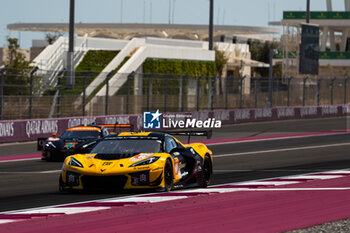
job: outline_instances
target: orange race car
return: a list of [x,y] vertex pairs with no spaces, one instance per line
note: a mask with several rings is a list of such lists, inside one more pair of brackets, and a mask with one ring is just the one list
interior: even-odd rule
[[38,144],[37,148],[42,152],[43,159],[48,161],[57,160],[62,161],[69,155],[80,153],[86,153],[102,138],[110,134],[109,130],[119,128],[131,128],[131,125],[100,125],[93,124],[89,125],[80,125],[73,127],[67,129],[62,135],[58,137],[54,134],[48,138],[38,138]]

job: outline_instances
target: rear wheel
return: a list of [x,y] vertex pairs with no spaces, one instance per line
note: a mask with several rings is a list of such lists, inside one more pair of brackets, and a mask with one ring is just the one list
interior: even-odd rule
[[168,159],[165,164],[164,171],[164,188],[166,192],[170,192],[173,187],[173,171],[171,162]]
[[212,165],[211,160],[207,154],[205,157],[205,158],[201,173],[199,176],[199,180],[198,182],[200,187],[206,187],[210,184],[212,175]]

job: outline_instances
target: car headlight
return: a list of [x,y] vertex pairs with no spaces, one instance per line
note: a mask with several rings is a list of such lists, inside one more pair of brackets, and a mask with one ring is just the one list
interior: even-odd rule
[[78,167],[82,167],[83,169],[83,166],[78,160],[73,157],[71,157],[70,161],[68,163],[69,165]]
[[56,148],[56,146],[50,141],[51,142],[47,142],[45,145],[45,147],[51,147]]
[[155,162],[160,158],[158,157],[152,157],[145,159],[135,163],[130,166],[131,167],[146,165],[151,164]]

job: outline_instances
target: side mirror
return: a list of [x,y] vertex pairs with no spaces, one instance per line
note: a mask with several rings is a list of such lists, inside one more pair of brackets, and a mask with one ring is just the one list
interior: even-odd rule
[[57,136],[57,133],[52,133],[52,136],[55,137]]

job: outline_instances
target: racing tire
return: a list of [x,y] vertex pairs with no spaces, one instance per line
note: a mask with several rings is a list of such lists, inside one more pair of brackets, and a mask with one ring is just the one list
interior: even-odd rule
[[64,186],[63,188],[63,184],[62,175],[60,175],[59,180],[59,192],[61,192],[61,193],[65,191]]
[[167,192],[171,191],[173,187],[173,172],[172,165],[170,161],[171,160],[167,160],[164,167],[164,191]]
[[205,188],[210,184],[212,175],[212,170],[213,170],[211,161],[208,155],[206,155],[204,161],[203,165],[200,172],[199,171],[198,178],[198,183],[200,187]]
[[49,161],[54,161],[55,159],[53,153],[51,151],[47,151],[46,154],[46,160]]

